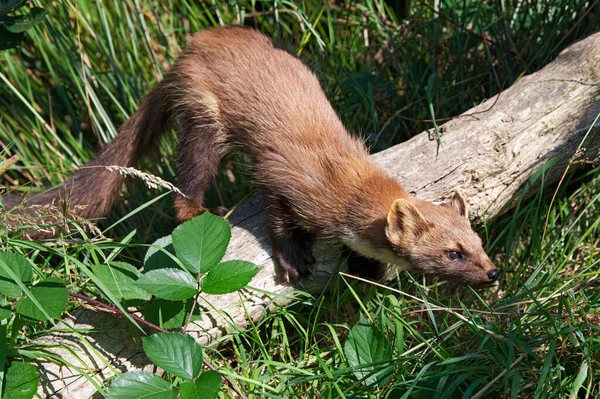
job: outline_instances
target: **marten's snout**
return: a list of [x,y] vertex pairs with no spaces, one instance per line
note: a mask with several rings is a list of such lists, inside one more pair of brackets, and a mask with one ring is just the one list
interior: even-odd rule
[[487,273],[488,279],[489,277],[490,282],[493,282],[497,280],[500,274],[500,271],[497,269],[493,269]]

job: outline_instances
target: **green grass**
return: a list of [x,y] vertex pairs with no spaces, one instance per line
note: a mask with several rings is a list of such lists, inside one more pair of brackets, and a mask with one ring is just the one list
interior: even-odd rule
[[[440,12],[435,14],[430,2],[410,1],[403,16],[402,1],[367,0],[345,8],[321,1],[288,2],[83,1],[35,2],[51,11],[45,22],[29,30],[22,49],[0,53],[0,145],[3,156],[18,154],[22,161],[0,178],[10,188],[54,186],[114,137],[119,126],[135,109],[142,95],[158,81],[184,45],[187,34],[218,24],[244,23],[281,40],[316,69],[330,100],[350,130],[365,137],[374,151],[385,149],[465,111],[551,61],[564,46],[600,28],[599,2],[543,0],[536,2],[442,1]],[[598,169],[585,164],[570,172],[561,187],[548,187],[486,227],[488,251],[504,272],[499,288],[476,291],[404,275],[390,285],[401,292],[377,288],[345,278],[338,280],[329,292],[316,297],[302,295],[292,306],[278,309],[245,330],[231,332],[222,342],[205,348],[208,358],[251,398],[318,397],[446,398],[493,397],[528,398],[592,398],[600,395],[598,347],[599,343],[598,222],[600,214]],[[146,207],[161,192],[147,189],[142,182],[131,182],[129,194],[101,226],[107,227],[124,218],[106,234],[116,241],[48,248],[2,237],[4,248],[26,255],[36,266],[36,278],[51,274],[71,279],[73,291],[97,292],[75,260],[90,266],[114,257],[140,265],[144,245],[171,232],[176,225],[168,194]],[[344,351],[344,341],[361,316],[375,323],[393,347],[393,359],[377,366],[390,376],[379,386],[364,386],[349,364]],[[210,204],[235,205],[252,191],[244,157],[228,158],[210,193]],[[25,352],[28,340],[47,329],[45,325],[23,327],[15,317],[8,326],[7,343]],[[165,140],[159,157],[142,168],[174,182],[173,141]]]

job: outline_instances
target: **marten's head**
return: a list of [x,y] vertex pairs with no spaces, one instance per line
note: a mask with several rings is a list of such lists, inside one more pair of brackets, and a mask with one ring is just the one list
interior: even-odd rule
[[393,202],[388,214],[385,233],[393,251],[399,260],[406,259],[411,268],[426,274],[470,285],[479,285],[494,282],[500,274],[483,249],[481,240],[471,227],[468,217],[468,208],[464,198],[457,191],[449,202],[439,205],[414,199],[398,199]]

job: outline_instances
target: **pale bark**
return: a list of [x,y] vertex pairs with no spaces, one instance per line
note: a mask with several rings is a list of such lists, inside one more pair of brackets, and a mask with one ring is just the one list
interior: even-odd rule
[[[482,214],[489,219],[499,214],[528,179],[551,159],[558,156],[558,162],[545,173],[544,184],[551,184],[557,181],[580,146],[587,149],[585,157],[597,157],[600,140],[594,140],[597,128],[584,140],[586,133],[600,112],[600,32],[578,42],[561,53],[559,57],[540,71],[525,77],[508,89],[442,126],[441,145],[439,149],[433,132],[424,132],[410,140],[373,156],[377,163],[403,183],[407,189],[419,198],[434,201],[446,198],[456,189],[460,189],[470,205],[472,221],[479,222]],[[269,307],[286,305],[294,293],[294,289],[282,283],[276,276],[269,246],[265,239],[264,222],[259,199],[253,198],[240,206],[231,217],[233,232],[226,258],[250,260],[264,267],[251,283],[252,289],[234,294],[219,296],[203,296],[199,305],[205,310],[204,321],[192,326],[189,331],[202,345],[219,338],[227,331],[247,324],[249,318],[256,321]],[[148,367],[137,339],[135,344],[131,339],[132,328],[112,315],[81,308],[66,322],[78,329],[94,327],[111,331],[85,335],[98,353],[85,348],[73,334],[52,333],[36,341],[40,344],[62,342],[76,352],[80,359],[66,350],[52,349],[57,355],[82,368],[95,367],[102,379],[114,374],[103,358],[123,371]],[[39,365],[43,377],[40,394],[83,399],[95,391],[94,387],[75,371],[48,363]],[[330,278],[340,258],[336,250],[322,243],[316,243],[315,253],[319,263],[304,288],[317,288]],[[539,186],[533,185],[530,190],[538,190]]]

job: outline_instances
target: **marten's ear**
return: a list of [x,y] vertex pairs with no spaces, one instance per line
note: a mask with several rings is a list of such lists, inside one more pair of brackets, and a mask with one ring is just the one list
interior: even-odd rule
[[387,219],[387,225],[386,229],[389,237],[395,232],[398,233],[411,234],[418,236],[429,228],[429,224],[418,209],[412,203],[405,199],[401,198],[394,201],[389,211]]
[[455,191],[450,201],[444,203],[444,205],[453,209],[462,216],[468,220],[468,205],[466,201],[459,191]]

